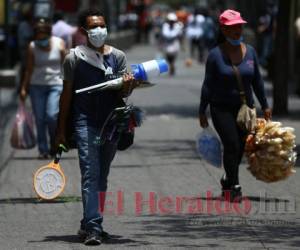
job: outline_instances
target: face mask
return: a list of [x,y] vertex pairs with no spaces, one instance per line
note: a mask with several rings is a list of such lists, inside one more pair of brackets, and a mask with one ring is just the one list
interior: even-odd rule
[[39,40],[35,40],[35,43],[37,46],[45,48],[49,46],[49,39],[47,38],[45,39]]
[[238,38],[237,40],[226,37],[226,39],[231,45],[235,46],[239,46],[243,40],[243,39],[242,35],[239,40]]
[[107,28],[104,28],[98,27],[93,29],[87,30],[89,40],[92,45],[96,48],[100,48],[104,43],[106,39],[107,35]]

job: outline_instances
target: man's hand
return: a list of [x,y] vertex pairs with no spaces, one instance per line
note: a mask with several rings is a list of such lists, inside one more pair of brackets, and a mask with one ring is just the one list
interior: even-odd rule
[[207,128],[209,126],[207,116],[204,114],[200,114],[199,117],[199,122],[201,127],[203,128]]
[[62,144],[66,146],[67,146],[65,134],[59,131],[58,132],[56,135],[55,140],[55,150],[58,150],[60,144]]
[[123,94],[128,95],[126,96],[130,95],[134,88],[136,88],[140,83],[140,81],[136,80],[133,75],[134,74],[129,73],[125,73],[123,76],[123,83],[122,90]]
[[27,92],[25,88],[23,86],[20,91],[20,92],[19,96],[21,101],[25,101],[27,96]]
[[272,119],[272,110],[269,108],[268,108],[263,111],[264,113],[264,118],[267,122],[268,121]]

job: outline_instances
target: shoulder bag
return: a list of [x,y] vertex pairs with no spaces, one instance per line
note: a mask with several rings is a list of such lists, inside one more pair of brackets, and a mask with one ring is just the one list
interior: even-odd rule
[[254,106],[254,108],[250,108],[247,104],[246,99],[246,97],[242,80],[239,69],[231,62],[232,67],[235,75],[236,76],[242,104],[239,110],[237,117],[237,121],[238,125],[241,129],[250,133],[255,129],[256,121],[256,110]]

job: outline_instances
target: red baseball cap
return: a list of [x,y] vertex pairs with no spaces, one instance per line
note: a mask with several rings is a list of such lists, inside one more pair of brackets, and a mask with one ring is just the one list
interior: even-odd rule
[[219,23],[222,25],[227,25],[227,26],[239,24],[243,24],[247,23],[241,16],[239,12],[233,10],[227,9],[229,10],[225,10],[219,17]]

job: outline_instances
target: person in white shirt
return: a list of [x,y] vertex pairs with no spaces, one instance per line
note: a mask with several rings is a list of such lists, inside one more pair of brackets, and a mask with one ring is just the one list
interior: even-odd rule
[[175,61],[178,53],[180,49],[180,42],[182,37],[183,31],[183,24],[179,22],[175,13],[169,13],[167,16],[167,21],[163,24],[162,29],[163,48],[165,55],[170,67],[170,75],[174,75],[175,73]]
[[77,31],[77,27],[75,27],[69,24],[64,20],[63,15],[61,12],[56,12],[54,15],[53,20],[52,31],[52,35],[60,38],[63,39],[66,45],[66,48],[70,49],[72,46],[72,35]]
[[194,14],[189,16],[188,18],[186,30],[186,37],[189,42],[190,46],[190,54],[191,58],[195,58],[195,48],[199,56],[197,58],[199,62],[203,62],[204,60],[204,51],[205,47],[204,34],[205,17],[196,10]]

